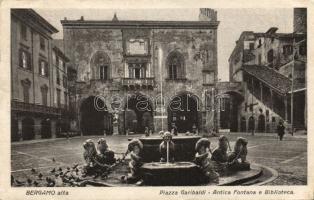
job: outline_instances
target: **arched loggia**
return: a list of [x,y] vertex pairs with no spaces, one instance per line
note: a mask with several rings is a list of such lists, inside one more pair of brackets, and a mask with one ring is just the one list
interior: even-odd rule
[[199,99],[194,95],[190,93],[186,92],[180,94],[173,97],[167,107],[168,115],[168,129],[170,130],[172,129],[172,125],[176,125],[178,132],[184,133],[188,131],[192,132],[195,128],[199,130],[200,119],[199,110]]
[[95,135],[112,134],[112,118],[111,114],[109,114],[106,106],[104,101],[100,98],[98,98],[94,96],[91,96],[86,99],[83,102],[80,109],[81,113],[81,129],[83,133],[83,135]]
[[144,133],[145,129],[145,127],[148,127],[148,129],[153,131],[154,130],[153,117],[153,111],[152,104],[148,97],[139,93],[128,96],[127,96],[124,109],[124,130],[127,131],[135,133]]

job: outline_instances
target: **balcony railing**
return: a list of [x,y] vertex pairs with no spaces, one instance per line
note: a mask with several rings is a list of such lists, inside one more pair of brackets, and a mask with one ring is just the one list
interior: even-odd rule
[[155,85],[155,83],[154,78],[142,78],[138,79],[132,78],[123,78],[122,81],[122,85],[130,89],[134,88],[149,89],[153,89]]
[[59,108],[50,107],[41,105],[32,104],[23,102],[11,101],[11,109],[17,111],[29,112],[36,113],[44,114],[55,115],[61,115],[61,109]]

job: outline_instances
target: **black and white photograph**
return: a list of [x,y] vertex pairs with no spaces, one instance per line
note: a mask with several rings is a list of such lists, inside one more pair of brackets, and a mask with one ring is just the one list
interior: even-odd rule
[[[6,52],[9,56],[9,105],[10,127],[9,132],[10,185],[12,189],[33,188],[29,195],[40,195],[61,187],[65,189],[75,187],[85,191],[86,187],[109,188],[159,188],[156,196],[171,197],[172,189],[180,186],[178,191],[181,199],[204,193],[223,195],[252,195],[242,187],[236,191],[231,188],[239,186],[309,186],[308,151],[308,108],[307,81],[307,49],[308,11],[307,6],[251,8],[220,8],[208,6],[176,8],[64,8],[34,7],[30,5],[26,7],[9,8],[10,25],[10,51]],[[277,188],[263,191],[263,195],[293,195],[293,188],[282,190]]]

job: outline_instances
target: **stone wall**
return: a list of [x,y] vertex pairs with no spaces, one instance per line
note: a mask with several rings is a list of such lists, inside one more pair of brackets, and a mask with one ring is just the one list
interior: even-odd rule
[[[138,92],[149,97],[155,97],[161,94],[161,84],[163,96],[167,96],[165,102],[166,107],[169,104],[171,97],[183,92],[188,92],[195,95],[199,98],[201,105],[204,105],[205,98],[204,95],[206,89],[210,90],[214,85],[217,78],[217,32],[215,29],[205,30],[181,29],[138,29],[132,32],[119,29],[103,29],[83,28],[77,29],[65,28],[64,33],[65,53],[71,61],[70,65],[77,67],[78,81],[82,82],[80,89],[79,102],[77,109],[80,110],[80,105],[87,97],[99,95],[109,97],[116,95],[124,99],[127,94],[133,94]],[[135,37],[147,37],[149,40],[149,53],[148,57],[152,68],[151,77],[154,77],[155,84],[153,89],[146,89],[132,90],[126,89],[122,86],[121,81],[125,76],[125,63],[124,41],[130,36]],[[94,79],[91,61],[94,53],[101,51],[107,54],[111,62],[109,80],[105,81]],[[170,80],[167,65],[167,58],[170,53],[175,51],[178,52],[184,57],[184,71],[185,77],[179,80]],[[211,84],[204,85],[203,76],[204,72],[213,74],[214,78]],[[155,130],[160,130],[161,119],[155,118]],[[160,73],[159,60],[161,58],[162,69]],[[204,109],[200,111],[200,119],[202,119],[202,112],[206,113]],[[201,124],[207,120],[201,120],[199,127],[205,127]],[[113,112],[110,105],[106,105],[110,112]],[[158,51],[162,51],[162,57],[159,58]],[[163,124],[167,124],[165,117]],[[167,117],[167,112],[163,114]],[[122,106],[125,100],[122,100]]]

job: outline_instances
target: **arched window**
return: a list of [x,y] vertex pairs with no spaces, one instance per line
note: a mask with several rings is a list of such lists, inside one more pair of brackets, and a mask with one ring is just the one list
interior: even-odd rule
[[181,53],[180,53],[176,51],[170,53],[167,60],[168,74],[168,78],[171,79],[180,79],[185,78],[184,65],[184,59]]
[[29,103],[29,95],[30,97],[29,92],[31,84],[31,81],[28,79],[24,79],[26,80],[22,80],[21,82],[23,90],[23,99],[25,103]]
[[41,88],[42,100],[42,105],[47,106],[48,105],[47,101],[48,87],[47,85],[43,85]]
[[102,51],[97,51],[93,56],[91,60],[92,79],[108,80],[110,77],[110,64],[111,64],[109,56],[104,52]]
[[272,49],[268,51],[267,56],[267,60],[269,64],[270,67],[273,67],[274,53]]

